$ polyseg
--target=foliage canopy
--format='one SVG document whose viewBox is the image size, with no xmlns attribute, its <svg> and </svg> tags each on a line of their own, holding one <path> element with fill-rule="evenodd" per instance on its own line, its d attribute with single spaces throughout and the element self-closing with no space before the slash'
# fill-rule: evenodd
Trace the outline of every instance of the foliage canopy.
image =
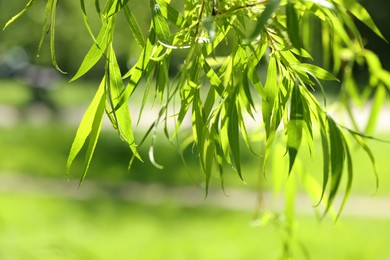
<svg viewBox="0 0 390 260">
<path fill-rule="evenodd" d="M 102 59 L 105 63 L 105 72 L 96 93 L 81 122 L 70 151 L 67 167 L 68 173 L 77 155 L 86 145 L 85 168 L 80 181 L 85 178 L 100 134 L 103 116 L 107 115 L 119 135 L 129 146 L 135 159 L 142 160 L 138 148 L 148 135 L 154 135 L 156 128 L 162 125 L 168 138 L 174 140 L 187 116 L 192 118 L 192 140 L 186 144 L 193 144 L 198 154 L 205 176 L 207 192 L 211 174 L 215 167 L 219 171 L 222 181 L 224 164 L 231 166 L 243 178 L 240 159 L 241 141 L 252 151 L 251 136 L 248 130 L 247 117 L 263 121 L 259 131 L 265 131 L 264 172 L 276 139 L 283 135 L 289 160 L 288 175 L 292 172 L 302 142 L 307 142 L 311 151 L 314 145 L 314 136 L 317 132 L 321 139 L 323 163 L 322 169 L 323 181 L 320 202 L 325 203 L 325 213 L 329 210 L 339 190 L 343 174 L 347 179 L 344 197 L 340 212 L 350 192 L 353 178 L 353 165 L 348 136 L 352 137 L 367 153 L 376 173 L 374 156 L 364 141 L 370 136 L 362 134 L 352 114 L 351 101 L 362 103 L 373 93 L 374 99 L 370 117 L 365 132 L 371 134 L 390 83 L 390 73 L 383 69 L 377 56 L 366 48 L 354 21 L 359 20 L 385 40 L 368 13 L 356 0 L 187 0 L 183 1 L 149 0 L 151 18 L 149 33 L 146 37 L 139 26 L 139 19 L 133 12 L 130 0 L 120 0 L 94 1 L 94 5 L 86 5 L 85 0 L 80 0 L 80 10 L 92 41 L 92 45 L 77 72 L 70 81 L 75 81 L 84 75 Z M 134 115 L 130 114 L 128 100 L 141 87 L 144 95 L 138 121 L 141 117 L 149 95 L 153 95 L 154 102 L 160 105 L 159 113 L 141 141 L 135 140 L 133 129 Z M 138 60 L 125 72 L 119 68 L 114 43 L 120 15 L 129 27 L 129 33 L 141 50 Z M 328 114 L 323 81 L 340 81 L 342 99 L 354 125 L 353 130 L 340 125 Z M 56 9 L 61 7 L 60 0 L 47 0 L 41 45 L 48 31 L 53 65 L 62 72 L 56 61 L 55 40 Z M 368 88 L 360 95 L 353 73 L 353 67 L 367 64 L 370 75 Z M 101 26 L 97 34 L 90 28 L 88 12 L 92 10 L 100 16 Z M 27 11 L 37 0 L 30 0 L 21 12 L 9 20 L 7 27 Z M 177 54 L 184 58 L 174 76 L 171 71 L 173 61 L 177 62 Z M 321 49 L 321 62 L 313 59 L 314 47 Z M 313 93 L 317 88 L 324 93 L 320 101 Z M 175 126 L 173 131 L 168 126 L 169 120 L 174 120 Z M 152 142 L 150 158 L 154 164 L 153 149 Z"/>
</svg>

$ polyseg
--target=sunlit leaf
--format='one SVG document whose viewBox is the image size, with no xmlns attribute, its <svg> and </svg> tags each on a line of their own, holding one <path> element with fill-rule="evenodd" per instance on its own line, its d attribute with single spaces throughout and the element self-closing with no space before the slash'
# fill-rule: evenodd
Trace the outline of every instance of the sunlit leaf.
<svg viewBox="0 0 390 260">
<path fill-rule="evenodd" d="M 352 13 L 355 17 L 361 21 L 380 37 L 386 41 L 387 41 L 383 35 L 375 24 L 370 15 L 367 11 L 358 1 L 354 0 L 335 0 L 335 2 L 341 3 L 345 6 L 348 7 L 348 11 Z"/>
<path fill-rule="evenodd" d="M 87 109 L 81 121 L 79 126 L 75 137 L 71 147 L 67 162 L 67 174 L 69 174 L 71 166 L 74 160 L 81 150 L 91 132 L 95 122 L 95 118 L 99 116 L 99 110 L 101 103 L 105 96 L 104 92 L 105 84 L 104 86 L 105 79 L 103 79 L 91 103 Z"/>
<path fill-rule="evenodd" d="M 81 178 L 80 179 L 80 185 L 85 178 L 89 168 L 95 149 L 100 133 L 102 125 L 102 120 L 105 109 L 105 94 L 104 94 L 101 99 L 97 108 L 94 120 L 93 119 L 92 127 L 91 131 L 89 135 L 89 141 L 85 157 L 84 168 L 83 174 Z"/>
<path fill-rule="evenodd" d="M 108 112 L 113 116 L 115 121 L 118 132 L 120 136 L 123 140 L 127 142 L 130 148 L 133 153 L 137 158 L 141 159 L 138 153 L 137 147 L 135 142 L 131 119 L 127 102 L 123 103 L 118 109 L 114 102 L 116 101 L 124 89 L 124 85 L 118 63 L 117 62 L 116 56 L 114 51 L 112 45 L 110 45 L 108 54 L 109 84 L 109 89 L 108 91 L 110 95 L 111 105 L 111 111 Z"/>
<path fill-rule="evenodd" d="M 92 46 L 89 50 L 84 59 L 80 67 L 74 76 L 71 80 L 72 81 L 73 81 L 79 78 L 89 71 L 100 59 L 103 55 L 103 54 L 107 47 L 110 32 L 112 29 L 112 20 L 110 19 L 108 23 L 104 23 L 101 28 L 98 36 L 95 43 Z"/>
<path fill-rule="evenodd" d="M 338 80 L 335 76 L 323 69 L 315 65 L 310 64 L 306 63 L 302 63 L 298 64 L 295 64 L 296 67 L 311 75 L 319 79 L 326 80 L 331 80 L 338 81 Z"/>
</svg>

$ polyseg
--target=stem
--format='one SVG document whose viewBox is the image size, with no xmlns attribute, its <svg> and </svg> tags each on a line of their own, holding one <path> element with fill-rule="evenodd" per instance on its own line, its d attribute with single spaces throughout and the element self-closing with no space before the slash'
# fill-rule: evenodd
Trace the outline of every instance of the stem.
<svg viewBox="0 0 390 260">
<path fill-rule="evenodd" d="M 199 16 L 198 22 L 196 26 L 195 36 L 196 42 L 198 38 L 199 29 L 199 26 L 202 20 L 202 18 L 205 6 L 205 0 L 202 0 L 201 8 Z"/>
<path fill-rule="evenodd" d="M 219 15 L 223 15 L 231 12 L 235 12 L 243 9 L 255 7 L 259 5 L 262 5 L 267 3 L 271 1 L 272 0 L 261 0 L 253 3 L 249 3 L 241 6 L 232 7 L 232 8 L 220 11 L 219 12 L 216 8 L 215 11 L 213 6 L 213 12 L 216 11 L 215 16 Z M 214 0 L 214 3 L 216 3 L 216 0 Z"/>
</svg>

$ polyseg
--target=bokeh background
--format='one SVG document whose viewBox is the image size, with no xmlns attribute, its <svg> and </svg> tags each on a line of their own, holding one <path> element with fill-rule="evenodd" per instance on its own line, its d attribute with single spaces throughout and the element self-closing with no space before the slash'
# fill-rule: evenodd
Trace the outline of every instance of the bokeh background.
<svg viewBox="0 0 390 260">
<path fill-rule="evenodd" d="M 44 1 L 37 1 L 36 5 L 6 30 L 0 32 L 0 259 L 276 259 L 280 254 L 286 235 L 278 220 L 272 221 L 266 226 L 253 220 L 257 215 L 257 195 L 260 159 L 248 152 L 243 154 L 245 183 L 241 182 L 234 172 L 226 170 L 226 191 L 221 190 L 219 176 L 213 176 L 209 197 L 204 200 L 203 176 L 197 160 L 190 149 L 184 151 L 182 160 L 177 148 L 159 134 L 154 157 L 165 169 L 159 170 L 149 162 L 147 147 L 141 149 L 145 163 L 136 162 L 129 174 L 127 167 L 130 157 L 128 148 L 106 122 L 87 178 L 80 188 L 78 183 L 84 160 L 79 157 L 69 177 L 65 174 L 66 159 L 79 122 L 98 85 L 104 66 L 98 65 L 80 81 L 68 83 L 92 43 L 84 26 L 78 1 L 61 1 L 57 17 L 56 47 L 58 64 L 68 75 L 59 74 L 51 67 L 49 46 L 47 40 L 37 58 L 37 51 L 43 20 Z M 390 259 L 388 236 L 390 229 L 390 169 L 388 165 L 390 147 L 387 143 L 370 141 L 378 166 L 380 177 L 380 188 L 375 194 L 375 182 L 367 156 L 357 148 L 353 151 L 356 165 L 353 193 L 341 219 L 335 224 L 330 217 L 320 222 L 315 216 L 311 202 L 303 192 L 297 199 L 297 224 L 294 245 L 297 254 L 303 257 L 307 253 L 314 259 Z M 120 65 L 124 70 L 133 64 L 140 51 L 129 35 L 127 25 L 119 20 L 115 42 Z M 360 1 L 368 10 L 386 38 L 390 40 L 390 4 L 387 0 L 367 1 Z M 390 70 L 390 46 L 362 25 L 358 24 L 368 48 L 377 53 L 386 69 Z M 281 198 L 269 192 L 272 178 L 261 186 L 265 208 L 282 213 Z M 0 1 L 0 27 L 24 6 L 24 1 Z M 132 1 L 132 7 L 146 35 L 149 27 L 149 6 L 142 1 Z M 375 135 L 390 141 L 389 109 L 385 105 Z M 317 176 L 321 165 L 320 155 L 311 160 L 303 154 L 301 166 L 302 170 Z M 99 23 L 92 9 L 88 10 L 92 27 L 96 30 Z M 142 138 L 143 124 L 137 128 L 137 138 Z M 357 112 L 365 115 L 364 105 Z M 138 104 L 132 106 L 136 114 Z"/>
</svg>

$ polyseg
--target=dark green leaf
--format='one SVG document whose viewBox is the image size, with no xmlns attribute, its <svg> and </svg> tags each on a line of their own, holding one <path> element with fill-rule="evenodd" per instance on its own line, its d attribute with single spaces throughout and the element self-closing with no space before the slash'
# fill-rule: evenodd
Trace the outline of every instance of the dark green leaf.
<svg viewBox="0 0 390 260">
<path fill-rule="evenodd" d="M 287 23 L 287 32 L 293 46 L 299 50 L 301 47 L 300 32 L 299 25 L 298 16 L 293 3 L 289 1 L 286 6 Z"/>
<path fill-rule="evenodd" d="M 280 4 L 281 0 L 270 0 L 266 5 L 264 10 L 257 19 L 257 23 L 255 29 L 252 34 L 250 38 L 251 40 L 254 39 L 262 32 L 266 25 L 268 21 L 274 14 L 277 10 Z"/>
<path fill-rule="evenodd" d="M 329 126 L 329 130 L 330 150 L 331 174 L 331 178 L 330 189 L 328 199 L 328 204 L 325 213 L 329 210 L 333 202 L 338 190 L 341 180 L 345 158 L 345 143 L 344 138 L 340 130 L 337 126 L 332 118 L 329 115 L 327 118 Z"/>
<path fill-rule="evenodd" d="M 302 96 L 299 89 L 299 85 L 295 85 L 292 92 L 290 111 L 290 119 L 288 124 L 287 137 L 287 145 L 289 157 L 290 158 L 289 163 L 289 172 L 290 174 L 293 166 L 302 141 L 302 133 L 304 121 L 304 109 L 303 105 Z"/>
</svg>

